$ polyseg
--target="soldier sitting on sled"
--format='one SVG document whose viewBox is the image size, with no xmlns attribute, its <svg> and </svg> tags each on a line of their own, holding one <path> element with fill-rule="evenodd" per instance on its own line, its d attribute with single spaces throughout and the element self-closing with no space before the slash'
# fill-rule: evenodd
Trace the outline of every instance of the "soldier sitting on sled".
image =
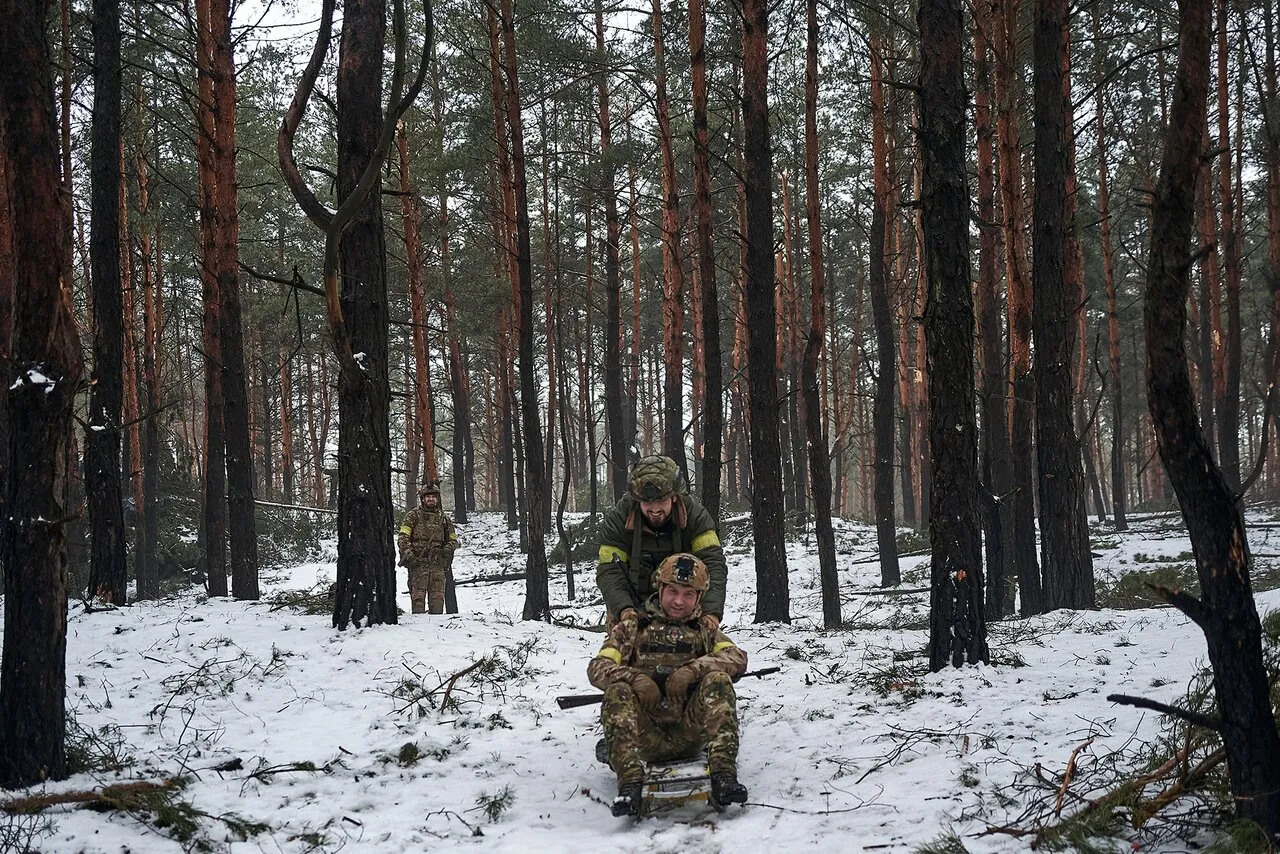
<svg viewBox="0 0 1280 854">
<path fill-rule="evenodd" d="M 737 780 L 738 724 L 733 679 L 746 670 L 746 655 L 725 634 L 702 623 L 700 601 L 710 584 L 707 566 L 693 554 L 678 553 L 664 559 L 653 575 L 655 593 L 648 599 L 641 619 L 616 623 L 601 650 L 588 665 L 589 682 L 604 691 L 602 718 L 609 763 L 618 778 L 618 796 L 611 808 L 615 816 L 640 815 L 646 763 L 693 757 L 705 746 L 714 804 L 745 803 L 748 790 Z"/>
</svg>

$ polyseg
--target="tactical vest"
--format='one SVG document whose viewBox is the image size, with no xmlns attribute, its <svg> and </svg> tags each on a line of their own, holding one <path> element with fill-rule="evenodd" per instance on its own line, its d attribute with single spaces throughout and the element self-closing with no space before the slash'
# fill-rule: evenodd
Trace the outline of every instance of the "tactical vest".
<svg viewBox="0 0 1280 854">
<path fill-rule="evenodd" d="M 632 666 L 651 676 L 655 675 L 660 667 L 668 672 L 695 659 L 711 653 L 709 634 L 695 623 L 677 623 L 655 620 L 640 628 L 632 656 Z"/>
</svg>

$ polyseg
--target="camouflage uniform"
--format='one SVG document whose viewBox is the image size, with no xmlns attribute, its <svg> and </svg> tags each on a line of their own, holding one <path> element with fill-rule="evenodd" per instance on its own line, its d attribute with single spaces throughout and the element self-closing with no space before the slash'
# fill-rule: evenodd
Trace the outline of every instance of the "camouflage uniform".
<svg viewBox="0 0 1280 854">
<path fill-rule="evenodd" d="M 701 600 L 702 611 L 719 619 L 723 616 L 727 578 L 727 565 L 713 517 L 695 498 L 680 489 L 680 477 L 675 463 L 666 456 L 643 457 L 632 470 L 629 494 L 624 495 L 602 518 L 600 526 L 597 583 L 611 617 L 616 618 L 624 608 L 640 607 L 655 590 L 652 580 L 653 571 L 668 556 L 679 553 L 692 553 L 706 564 L 711 584 Z M 640 498 L 645 493 L 636 487 L 652 481 L 662 484 L 653 497 L 674 496 L 671 515 L 657 530 L 651 528 L 641 509 Z"/>
<path fill-rule="evenodd" d="M 444 613 L 446 579 L 458 541 L 454 524 L 441 507 L 426 507 L 425 503 L 406 513 L 399 530 L 398 539 L 400 563 L 408 568 L 408 578 L 413 614 L 425 611 L 424 602 L 428 602 L 431 615 Z M 424 491 L 423 496 L 434 494 L 439 498 L 439 492 Z"/>
<path fill-rule="evenodd" d="M 601 716 L 611 764 L 621 786 L 643 780 L 644 763 L 691 757 L 705 744 L 710 774 L 736 774 L 738 723 L 732 678 L 746 672 L 746 655 L 724 633 L 708 631 L 700 621 L 700 608 L 680 622 L 666 617 L 659 607 L 656 593 L 646 604 L 645 615 L 637 624 L 622 621 L 614 626 L 601 650 L 587 667 L 590 682 L 605 693 Z M 629 680 L 641 674 L 665 682 L 658 668 L 692 668 L 697 678 L 682 708 L 670 707 L 672 700 L 665 700 L 655 715 L 643 709 Z"/>
</svg>

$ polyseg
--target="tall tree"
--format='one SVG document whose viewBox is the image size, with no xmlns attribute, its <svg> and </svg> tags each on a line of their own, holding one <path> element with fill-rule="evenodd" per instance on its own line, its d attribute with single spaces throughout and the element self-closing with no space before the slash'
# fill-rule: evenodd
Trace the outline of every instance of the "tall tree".
<svg viewBox="0 0 1280 854">
<path fill-rule="evenodd" d="M 1280 739 L 1271 705 L 1268 679 L 1262 656 L 1261 631 L 1250 582 L 1251 561 L 1241 505 L 1216 462 L 1198 424 L 1184 341 L 1197 173 L 1201 170 L 1209 79 L 1212 0 L 1185 0 L 1180 4 L 1178 71 L 1152 213 L 1144 311 L 1148 401 L 1162 462 L 1176 493 L 1191 540 L 1201 587 L 1200 600 L 1180 591 L 1163 590 L 1165 597 L 1205 631 L 1219 716 L 1197 721 L 1216 730 L 1222 738 L 1237 815 L 1257 822 L 1273 841 L 1280 837 Z"/>
<path fill-rule="evenodd" d="M 13 259 L 0 282 L 0 344 L 8 343 L 6 359 L 0 361 L 0 394 L 5 395 L 2 459 L 4 495 L 0 498 L 0 564 L 4 569 L 4 630 L 0 672 L 0 787 L 21 787 L 66 777 L 65 733 L 67 568 L 67 487 L 76 395 L 84 369 L 70 299 L 68 200 L 61 187 L 53 77 L 46 32 L 48 2 L 0 1 L 0 177 L 4 182 L 6 227 L 0 228 L 0 239 L 8 242 L 0 257 Z"/>
<path fill-rule="evenodd" d="M 748 390 L 750 418 L 750 449 L 752 480 L 752 515 L 757 583 L 756 622 L 790 621 L 788 576 L 784 539 L 783 502 L 776 360 L 775 278 L 772 185 L 772 149 L 769 136 L 767 87 L 768 75 L 768 0 L 744 0 L 742 5 L 743 105 L 743 189 L 745 197 L 744 265 L 747 310 Z"/>
<path fill-rule="evenodd" d="M 543 523 L 546 496 L 543 451 L 533 347 L 533 289 L 523 123 L 521 111 L 514 19 L 511 0 L 500 0 L 500 14 L 505 61 L 507 122 L 510 133 L 512 178 L 515 196 L 516 262 L 519 280 L 518 333 L 521 417 L 525 463 L 525 504 L 528 535 L 528 549 L 526 567 L 526 593 L 523 611 L 523 620 L 550 620 L 548 573 Z"/>
<path fill-rule="evenodd" d="M 601 167 L 600 188 L 605 208 L 606 232 L 605 259 L 605 283 L 606 301 L 604 326 L 604 400 L 608 433 L 609 471 L 613 497 L 618 500 L 626 492 L 628 467 L 627 432 L 623 409 L 620 245 L 621 225 L 617 201 L 616 168 L 612 139 L 609 75 L 607 69 L 603 0 L 595 0 L 594 9 L 597 71 L 598 113 Z"/>
<path fill-rule="evenodd" d="M 1067 231 L 1068 102 L 1063 93 L 1065 35 L 1068 7 L 1067 0 L 1037 0 L 1034 42 L 1035 133 L 1034 162 L 1035 189 L 1032 285 L 1035 356 L 1033 368 L 1036 392 L 1035 438 L 1036 442 L 1042 574 L 1046 609 L 1094 607 L 1094 583 L 1089 546 L 1081 452 L 1073 421 L 1074 390 L 1072 371 L 1076 327 L 1074 313 L 1084 308 L 1071 299 L 1066 280 Z"/>
<path fill-rule="evenodd" d="M 663 295 L 664 424 L 663 453 L 675 460 L 680 470 L 688 472 L 684 445 L 683 341 L 684 313 L 684 269 L 679 250 L 680 246 L 681 220 L 679 208 L 679 195 L 667 91 L 662 0 L 652 0 L 652 17 L 656 74 L 655 83 L 659 145 L 662 161 L 662 201 Z"/>
<path fill-rule="evenodd" d="M 228 520 L 232 595 L 239 600 L 259 598 L 257 546 L 254 507 L 253 457 L 240 295 L 238 203 L 236 169 L 236 84 L 231 27 L 231 8 L 229 0 L 198 0 L 197 5 L 208 2 L 208 54 L 201 57 L 201 74 L 207 60 L 212 81 L 212 106 L 214 133 L 211 147 L 213 187 L 212 197 L 205 196 L 214 209 L 216 251 L 215 270 L 221 304 L 218 312 L 225 411 Z"/>
<path fill-rule="evenodd" d="M 886 107 L 883 80 L 882 38 L 871 36 L 871 105 L 873 180 L 873 196 L 870 235 L 868 283 L 876 338 L 877 364 L 872 418 L 873 426 L 872 464 L 873 474 L 873 497 L 882 586 L 897 586 L 901 581 L 896 540 L 895 506 L 893 489 L 894 465 L 894 393 L 897 370 L 897 348 L 889 299 L 886 264 L 887 244 L 887 228 L 892 190 L 890 182 Z"/>
<path fill-rule="evenodd" d="M 1106 127 L 1107 110 L 1102 63 L 1103 51 L 1095 48 L 1095 118 L 1097 139 L 1099 236 L 1101 247 L 1107 319 L 1108 360 L 1110 375 L 1112 445 L 1110 459 L 1112 511 L 1116 531 L 1127 531 L 1127 490 L 1124 449 L 1125 424 L 1124 415 L 1124 387 L 1120 356 L 1121 347 L 1110 202 L 1110 181 Z M 1095 5 L 1092 12 L 1092 28 L 1094 45 L 1102 44 L 1099 6 Z"/>
<path fill-rule="evenodd" d="M 397 622 L 395 591 L 394 505 L 390 482 L 388 323 L 384 237 L 380 202 L 380 175 L 394 137 L 395 125 L 420 91 L 433 38 L 431 7 L 425 3 L 425 46 L 418 74 L 406 92 L 403 70 L 406 36 L 402 0 L 394 0 L 395 48 L 392 91 L 385 118 L 381 110 L 385 9 L 383 0 L 351 0 L 346 4 L 338 65 L 338 210 L 328 212 L 301 178 L 293 152 L 293 140 L 330 45 L 334 0 L 324 0 L 316 43 L 280 129 L 278 149 L 282 172 L 299 206 L 326 235 L 324 271 L 326 318 L 339 365 L 338 558 L 333 624 L 336 628 Z"/>
<path fill-rule="evenodd" d="M 721 498 L 721 474 L 724 421 L 722 365 L 723 359 L 720 338 L 719 299 L 716 279 L 709 139 L 707 107 L 705 0 L 689 0 L 689 31 L 692 73 L 694 149 L 694 176 L 696 203 L 697 260 L 701 321 L 700 341 L 703 355 L 703 393 L 698 403 L 702 408 L 701 431 L 703 443 L 694 453 L 701 461 L 700 496 L 703 504 L 714 518 L 718 518 Z"/>
<path fill-rule="evenodd" d="M 921 202 L 927 282 L 925 329 L 929 375 L 929 421 L 931 457 L 930 527 L 931 567 L 930 669 L 938 671 L 950 663 L 955 666 L 987 660 L 980 525 L 977 503 L 978 470 L 973 358 L 974 321 L 969 269 L 969 204 L 964 136 L 966 99 L 963 71 L 963 25 L 960 0 L 922 0 L 916 15 L 920 41 L 919 104 L 919 136 L 922 171 Z"/>
<path fill-rule="evenodd" d="M 819 384 L 819 360 L 826 335 L 826 306 L 825 271 L 818 161 L 818 129 L 817 124 L 819 32 L 816 0 L 806 0 L 805 132 L 806 215 L 810 257 L 811 293 L 810 324 L 803 362 L 801 383 L 802 387 L 807 450 L 819 554 L 824 627 L 830 629 L 839 628 L 842 623 L 832 515 L 830 458 L 824 424 Z"/>
<path fill-rule="evenodd" d="M 979 329 L 979 361 L 982 417 L 981 454 L 985 515 L 984 542 L 986 558 L 986 615 L 996 621 L 1006 615 L 1006 588 L 1015 582 L 1012 506 L 1007 499 L 1013 479 L 1010 444 L 1003 325 L 997 271 L 997 237 L 994 138 L 991 104 L 994 83 L 990 60 L 992 16 L 990 4 L 982 3 L 977 8 L 974 29 L 974 110 L 976 138 L 979 233 L 978 272 L 975 288 L 975 307 Z"/>
<path fill-rule="evenodd" d="M 85 485 L 90 523 L 91 553 L 89 595 L 117 604 L 125 604 L 127 571 L 121 463 L 124 343 L 119 208 L 121 125 L 121 33 L 119 0 L 95 0 L 93 12 L 94 64 L 94 95 L 90 158 L 91 217 L 90 222 L 90 252 L 93 305 L 93 368 L 85 446 Z"/>
<path fill-rule="evenodd" d="M 1020 65 L 1018 58 L 1018 0 L 993 0 L 993 48 L 996 67 L 996 124 L 1007 291 L 1011 397 L 1010 422 L 1013 482 L 1007 500 L 1011 507 L 1013 555 L 1023 615 L 1036 614 L 1044 610 L 1036 548 L 1034 490 L 1033 430 L 1035 385 L 1032 373 L 1031 339 L 1032 329 L 1031 297 L 1025 237 L 1023 176 L 1018 112 Z"/>
</svg>

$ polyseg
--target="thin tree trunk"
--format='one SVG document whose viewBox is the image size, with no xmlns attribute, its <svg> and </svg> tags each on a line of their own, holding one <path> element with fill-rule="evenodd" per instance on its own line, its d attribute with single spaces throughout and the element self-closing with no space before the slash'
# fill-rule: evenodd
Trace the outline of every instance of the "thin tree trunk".
<svg viewBox="0 0 1280 854">
<path fill-rule="evenodd" d="M 999 158 L 999 182 L 1003 214 L 1010 351 L 1010 370 L 1012 398 L 1010 425 L 1013 480 L 1007 500 L 1011 506 L 1013 561 L 1021 594 L 1021 609 L 1023 616 L 1041 613 L 1044 608 L 1036 550 L 1033 446 L 1035 386 L 1032 374 L 1031 349 L 1032 318 L 1030 286 L 1024 228 L 1024 197 L 1017 110 L 1017 0 L 995 0 L 993 48 L 996 62 L 996 111 Z"/>
<path fill-rule="evenodd" d="M 213 40 L 211 0 L 197 0 L 198 100 L 197 107 L 197 166 L 199 185 L 202 296 L 204 313 L 202 338 L 205 376 L 205 458 L 202 537 L 205 553 L 206 582 L 210 596 L 226 596 L 228 592 L 227 565 L 227 441 L 225 420 L 224 369 L 222 350 L 222 307 L 216 187 L 217 178 L 215 164 L 216 113 L 213 64 Z M 139 598 L 153 597 L 157 591 L 138 590 Z"/>
<path fill-rule="evenodd" d="M 693 88 L 694 174 L 697 218 L 697 250 L 702 326 L 700 340 L 703 349 L 704 392 L 699 401 L 703 408 L 701 423 L 703 441 L 699 455 L 701 462 L 700 495 L 703 505 L 715 520 L 720 516 L 724 420 L 724 402 L 719 306 L 713 237 L 713 219 L 707 102 L 705 31 L 705 0 L 690 0 L 690 41 Z"/>
<path fill-rule="evenodd" d="M 871 40 L 871 112 L 874 189 L 869 252 L 869 291 L 877 344 L 877 366 L 873 407 L 873 436 L 872 465 L 874 481 L 873 498 L 882 586 L 891 587 L 902 583 L 898 559 L 893 481 L 894 471 L 894 393 L 897 367 L 892 313 L 889 302 L 886 269 L 886 224 L 888 220 L 891 189 L 888 168 L 885 98 L 883 82 L 881 37 L 873 36 Z"/>
<path fill-rule="evenodd" d="M 1232 489 L 1238 491 L 1241 483 L 1239 440 L 1240 424 L 1240 391 L 1242 360 L 1241 293 L 1242 271 L 1240 240 L 1236 221 L 1232 179 L 1232 152 L 1231 148 L 1227 33 L 1228 17 L 1226 0 L 1216 0 L 1218 140 L 1219 202 L 1221 209 L 1221 236 L 1227 316 L 1224 344 L 1224 388 L 1218 413 L 1220 421 L 1219 457 L 1224 476 Z"/>
<path fill-rule="evenodd" d="M 662 192 L 663 200 L 662 223 L 663 267 L 663 352 L 664 368 L 665 428 L 663 436 L 663 453 L 675 460 L 680 471 L 687 471 L 684 436 L 683 382 L 684 272 L 679 250 L 680 238 L 679 196 L 666 86 L 666 72 L 661 0 L 653 0 L 652 9 L 656 74 L 655 84 L 659 144 L 662 160 Z"/>
<path fill-rule="evenodd" d="M 745 230 L 748 374 L 752 484 L 752 516 L 757 584 L 756 622 L 790 621 L 787 564 L 784 541 L 783 498 L 777 413 L 775 290 L 773 247 L 772 158 L 768 126 L 768 7 L 767 0 L 744 0 L 742 8 L 744 189 L 746 222 Z"/>
<path fill-rule="evenodd" d="M 523 611 L 523 620 L 548 620 L 550 616 L 547 562 L 542 521 L 545 515 L 544 465 L 533 348 L 533 297 L 528 206 L 525 172 L 525 157 L 512 0 L 501 0 L 501 23 L 505 56 L 507 121 L 511 136 L 512 181 L 515 193 L 516 235 L 516 260 L 519 277 L 519 363 L 525 466 L 526 515 L 529 543 L 526 571 L 526 593 Z"/>
<path fill-rule="evenodd" d="M 620 241 L 621 225 L 617 203 L 616 172 L 612 148 L 609 86 L 602 0 L 596 0 L 594 5 L 597 71 L 598 117 L 600 136 L 601 189 L 605 210 L 606 229 L 605 280 L 606 303 L 604 327 L 604 398 L 609 447 L 609 472 L 613 498 L 620 499 L 627 489 L 628 458 L 627 449 L 627 426 L 623 410 L 621 299 Z"/>
<path fill-rule="evenodd" d="M 1110 459 L 1111 491 L 1113 520 L 1117 531 L 1127 531 L 1127 482 L 1123 449 L 1125 431 L 1124 408 L 1124 386 L 1120 357 L 1120 334 L 1115 273 L 1115 261 L 1112 240 L 1106 126 L 1106 99 L 1103 84 L 1102 51 L 1095 51 L 1095 105 L 1097 140 L 1099 227 L 1107 311 L 1108 356 L 1111 386 L 1111 420 L 1112 443 Z M 1095 6 L 1092 13 L 1094 44 L 1101 44 L 1100 10 Z"/>
<path fill-rule="evenodd" d="M 979 327 L 979 361 L 983 431 L 981 441 L 984 525 L 987 572 L 985 602 L 987 618 L 998 621 L 1007 615 L 1005 592 L 1016 576 L 1013 554 L 1011 505 L 1006 499 L 1013 482 L 1010 445 L 1002 318 L 997 268 L 997 237 L 994 138 L 991 110 L 993 77 L 989 59 L 993 20 L 989 4 L 981 4 L 974 28 L 975 76 L 975 126 L 977 141 L 977 168 L 979 237 L 978 276 L 975 290 L 976 310 Z"/>
<path fill-rule="evenodd" d="M 402 121 L 397 128 L 400 197 L 409 291 L 414 361 L 414 392 L 413 403 L 418 442 L 422 453 L 424 483 L 439 482 L 438 466 L 435 454 L 434 426 L 430 405 L 430 359 L 427 341 L 429 319 L 422 272 L 423 268 L 420 234 L 422 220 L 418 194 L 411 181 L 409 169 L 407 132 Z"/>
<path fill-rule="evenodd" d="M 257 545 L 254 512 L 253 458 L 249 419 L 250 415 L 244 354 L 239 275 L 236 158 L 236 87 L 229 0 L 210 0 L 212 90 L 215 133 L 212 146 L 218 290 L 222 304 L 219 313 L 225 411 L 228 518 L 232 595 L 239 600 L 259 599 Z"/>
<path fill-rule="evenodd" d="M 91 553 L 89 595 L 117 604 L 125 604 L 127 576 L 121 461 L 124 344 L 119 217 L 121 76 L 119 0 L 95 0 L 93 12 L 94 62 L 94 97 L 90 160 L 91 193 L 90 252 L 93 312 L 93 367 L 85 444 L 84 477 L 90 523 Z"/>
<path fill-rule="evenodd" d="M 825 267 L 819 192 L 817 108 L 818 92 L 818 29 L 817 0 L 808 0 L 806 7 L 805 144 L 806 182 L 806 207 L 811 273 L 811 318 L 802 371 L 807 449 L 818 544 L 824 627 L 831 630 L 842 625 L 841 606 L 832 520 L 830 459 L 822 414 L 823 410 L 819 387 L 819 358 L 826 336 L 826 313 Z"/>
</svg>

